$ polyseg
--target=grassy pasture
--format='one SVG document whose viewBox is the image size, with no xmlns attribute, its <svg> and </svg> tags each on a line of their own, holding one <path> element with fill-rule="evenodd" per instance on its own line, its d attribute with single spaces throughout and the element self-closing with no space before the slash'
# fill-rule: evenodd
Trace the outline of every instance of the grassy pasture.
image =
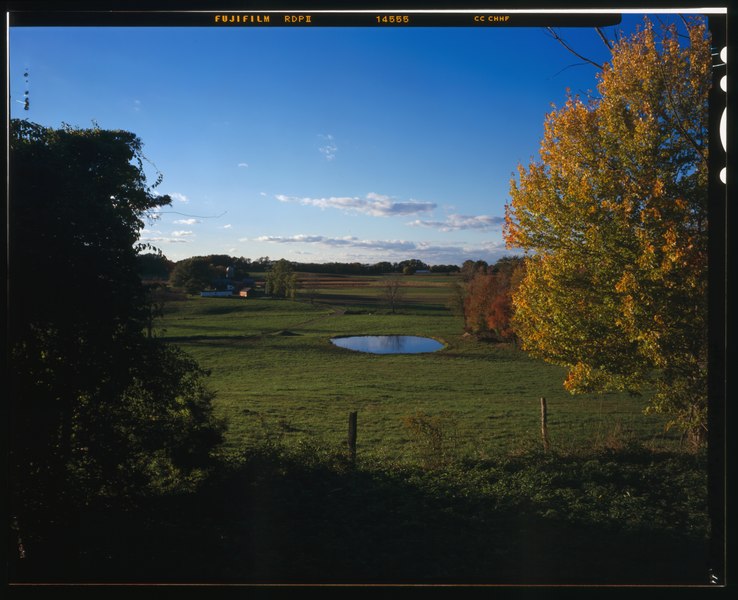
<svg viewBox="0 0 738 600">
<path fill-rule="evenodd" d="M 40 581 L 302 584 L 434 584 L 706 585 L 717 547 L 711 544 L 707 497 L 707 456 L 679 451 L 679 440 L 663 432 L 663 419 L 642 415 L 643 400 L 616 394 L 573 398 L 562 389 L 564 369 L 532 359 L 517 349 L 464 337 L 460 320 L 445 307 L 449 278 L 438 276 L 406 277 L 406 297 L 395 315 L 381 303 L 381 277 L 322 277 L 309 296 L 293 301 L 264 298 L 232 299 L 191 297 L 168 301 L 156 334 L 181 346 L 212 372 L 209 384 L 216 393 L 216 409 L 229 420 L 227 447 L 191 492 L 177 491 L 118 505 L 101 496 L 75 520 L 75 528 L 41 560 Z M 442 351 L 421 355 L 371 355 L 338 348 L 328 341 L 335 335 L 392 333 L 433 336 L 446 344 Z M 349 410 L 358 412 L 357 461 L 349 463 L 345 445 Z M 539 397 L 548 398 L 551 451 L 543 453 L 539 427 Z"/>
<path fill-rule="evenodd" d="M 565 369 L 531 358 L 515 348 L 478 341 L 463 334 L 461 320 L 446 308 L 453 276 L 443 275 L 406 276 L 403 303 L 397 314 L 390 314 L 382 300 L 382 276 L 335 276 L 300 274 L 301 287 L 296 301 L 273 299 L 227 299 L 194 297 L 168 304 L 159 325 L 159 334 L 186 349 L 211 373 L 210 385 L 217 394 L 216 407 L 229 422 L 228 445 L 233 450 L 275 441 L 290 446 L 307 440 L 340 450 L 345 443 L 348 411 L 358 411 L 358 459 L 377 459 L 408 463 L 421 462 L 429 440 L 406 424 L 413 415 L 434 427 L 438 439 L 433 451 L 459 458 L 483 458 L 526 451 L 540 444 L 540 397 L 547 398 L 551 445 L 559 451 L 623 445 L 631 442 L 671 449 L 680 441 L 664 431 L 664 419 L 641 414 L 645 399 L 619 394 L 571 396 L 562 387 Z M 438 353 L 414 355 L 371 355 L 338 348 L 329 342 L 334 335 L 401 334 L 433 337 L 446 344 Z M 310 287 L 310 300 L 299 294 Z"/>
</svg>

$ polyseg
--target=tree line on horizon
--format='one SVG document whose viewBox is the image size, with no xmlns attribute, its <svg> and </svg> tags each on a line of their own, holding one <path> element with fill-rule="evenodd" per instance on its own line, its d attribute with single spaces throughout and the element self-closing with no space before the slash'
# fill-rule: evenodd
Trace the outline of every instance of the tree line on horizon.
<svg viewBox="0 0 738 600">
<path fill-rule="evenodd" d="M 271 269 L 278 260 L 267 256 L 253 259 L 222 254 L 217 254 L 194 256 L 176 261 L 170 260 L 160 252 L 148 252 L 138 256 L 140 273 L 143 278 L 165 280 L 169 278 L 177 267 L 189 268 L 193 265 L 209 269 L 213 276 L 223 275 L 228 267 L 232 266 L 239 272 L 247 273 L 251 271 L 265 272 Z M 288 261 L 295 272 L 350 275 L 378 275 L 392 273 L 411 274 L 418 271 L 429 271 L 433 273 L 459 273 L 465 265 L 449 264 L 429 264 L 417 259 L 407 259 L 402 261 L 381 261 L 376 263 L 344 262 L 334 261 L 319 263 Z M 478 262 L 467 260 L 464 264 Z"/>
<path fill-rule="evenodd" d="M 191 294 L 196 294 L 211 287 L 212 283 L 225 281 L 227 269 L 232 269 L 234 283 L 249 279 L 252 271 L 264 273 L 264 290 L 267 295 L 295 299 L 299 286 L 298 273 L 366 276 L 371 275 L 412 275 L 420 271 L 427 271 L 431 273 L 459 274 L 459 280 L 450 283 L 449 307 L 464 317 L 464 330 L 479 337 L 511 342 L 516 337 L 512 325 L 512 295 L 519 285 L 524 268 L 524 258 L 519 256 L 506 256 L 491 265 L 485 260 L 467 260 L 461 265 L 429 265 L 417 259 L 413 259 L 392 263 L 387 261 L 370 265 L 359 263 L 300 263 L 283 259 L 273 260 L 266 257 L 255 260 L 223 254 L 191 257 L 177 262 L 170 261 L 162 253 L 146 253 L 139 256 L 140 275 L 148 281 L 166 282 Z M 382 293 L 394 313 L 402 294 L 403 283 L 394 278 L 387 283 Z M 312 297 L 313 289 L 307 292 Z"/>
</svg>

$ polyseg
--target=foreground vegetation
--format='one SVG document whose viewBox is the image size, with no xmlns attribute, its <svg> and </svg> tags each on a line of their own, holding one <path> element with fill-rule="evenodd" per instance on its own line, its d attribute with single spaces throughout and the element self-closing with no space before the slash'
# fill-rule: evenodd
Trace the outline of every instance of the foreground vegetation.
<svg viewBox="0 0 738 600">
<path fill-rule="evenodd" d="M 274 584 L 305 583 L 368 583 L 619 584 L 689 585 L 706 583 L 708 562 L 705 515 L 705 464 L 701 458 L 685 454 L 655 453 L 636 446 L 622 450 L 567 454 L 535 452 L 492 460 L 454 462 L 439 470 L 363 461 L 351 469 L 344 456 L 305 442 L 290 449 L 268 445 L 222 464 L 196 494 L 166 495 L 126 508 L 108 505 L 93 506 L 83 514 L 71 536 L 78 553 L 57 554 L 47 562 L 47 579 L 62 581 Z"/>
<path fill-rule="evenodd" d="M 138 243 L 143 214 L 172 202 L 170 197 L 157 194 L 145 178 L 141 140 L 131 132 L 76 128 L 66 125 L 57 130 L 14 118 L 9 127 L 9 177 L 14 181 L 8 201 L 8 231 L 12 230 L 12 248 L 8 253 L 7 355 L 9 367 L 6 372 L 8 552 L 11 569 L 22 566 L 37 578 L 60 556 L 76 556 L 74 546 L 76 517 L 100 498 L 142 497 L 193 486 L 212 464 L 212 451 L 222 443 L 222 423 L 213 417 L 211 393 L 204 387 L 205 372 L 177 347 L 145 334 L 151 313 L 138 270 Z M 59 294 L 29 293 L 41 272 L 47 288 L 65 291 Z M 33 238 L 33 245 L 21 242 Z"/>
</svg>

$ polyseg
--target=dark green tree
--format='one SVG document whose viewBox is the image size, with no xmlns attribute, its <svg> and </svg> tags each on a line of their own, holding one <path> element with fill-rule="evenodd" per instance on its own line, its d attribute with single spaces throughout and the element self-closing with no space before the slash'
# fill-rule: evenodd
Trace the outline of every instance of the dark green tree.
<svg viewBox="0 0 738 600">
<path fill-rule="evenodd" d="M 151 280 L 166 281 L 169 277 L 174 266 L 174 263 L 168 259 L 160 252 L 149 252 L 138 255 L 139 272 L 143 280 Z"/>
<path fill-rule="evenodd" d="M 410 259 L 399 262 L 400 272 L 401 272 L 407 275 L 409 274 L 413 274 L 417 271 L 430 269 L 428 265 L 418 259 Z"/>
<path fill-rule="evenodd" d="M 234 270 L 234 278 L 241 279 L 249 275 L 248 271 L 251 267 L 251 261 L 243 257 L 236 258 L 229 255 L 209 255 L 202 257 L 193 257 L 193 260 L 197 260 L 202 261 L 210 265 L 214 272 L 220 277 L 224 277 L 227 269 L 232 266 Z"/>
<path fill-rule="evenodd" d="M 218 276 L 218 272 L 207 257 L 192 257 L 176 263 L 170 277 L 170 283 L 175 287 L 181 288 L 190 294 L 195 294 L 209 287 L 212 281 Z"/>
<path fill-rule="evenodd" d="M 93 498 L 141 494 L 188 483 L 205 464 L 222 435 L 221 425 L 212 417 L 211 398 L 203 383 L 204 373 L 189 357 L 145 334 L 150 312 L 139 270 L 139 236 L 148 210 L 170 203 L 169 196 L 156 195 L 147 183 L 141 142 L 133 133 L 98 129 L 48 128 L 25 121 L 13 120 L 10 127 L 9 184 L 8 317 L 9 505 L 20 526 L 30 556 L 39 556 L 38 549 L 54 539 L 62 545 L 53 558 L 63 563 L 75 554 L 65 545 L 74 535 L 58 529 L 64 524 L 73 528 L 74 514 Z"/>
<path fill-rule="evenodd" d="M 253 264 L 250 260 L 242 257 L 237 258 L 226 255 L 209 255 L 191 257 L 177 262 L 173 267 L 169 281 L 172 286 L 183 289 L 190 294 L 194 294 L 210 287 L 214 280 L 226 278 L 229 267 L 233 267 L 233 279 L 240 280 L 249 277 L 248 270 Z"/>
<path fill-rule="evenodd" d="M 280 259 L 273 264 L 267 273 L 265 283 L 266 289 L 266 293 L 273 296 L 289 298 L 295 298 L 297 284 L 296 275 L 293 267 L 291 263 L 285 259 Z"/>
<path fill-rule="evenodd" d="M 460 268 L 456 265 L 446 265 L 440 264 L 442 265 L 434 265 L 429 268 L 432 273 L 446 273 L 446 274 L 459 272 Z"/>
<path fill-rule="evenodd" d="M 379 274 L 393 272 L 393 267 L 392 263 L 385 261 L 375 263 L 372 267 L 373 271 Z"/>
</svg>

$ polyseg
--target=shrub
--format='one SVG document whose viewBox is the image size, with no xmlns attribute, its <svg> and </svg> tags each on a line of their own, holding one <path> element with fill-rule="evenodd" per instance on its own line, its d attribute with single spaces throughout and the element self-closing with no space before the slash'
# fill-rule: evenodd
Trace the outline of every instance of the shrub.
<svg viewBox="0 0 738 600">
<path fill-rule="evenodd" d="M 456 419 L 449 411 L 445 411 L 435 416 L 420 412 L 403 417 L 403 425 L 417 451 L 424 466 L 432 469 L 448 464 L 452 457 L 453 442 L 455 438 Z"/>
</svg>

